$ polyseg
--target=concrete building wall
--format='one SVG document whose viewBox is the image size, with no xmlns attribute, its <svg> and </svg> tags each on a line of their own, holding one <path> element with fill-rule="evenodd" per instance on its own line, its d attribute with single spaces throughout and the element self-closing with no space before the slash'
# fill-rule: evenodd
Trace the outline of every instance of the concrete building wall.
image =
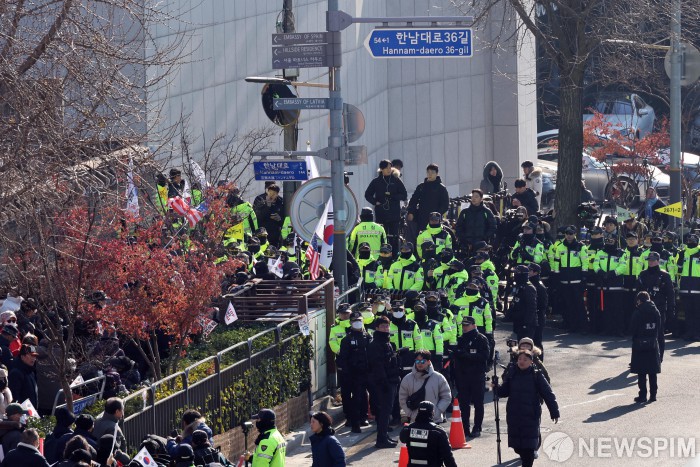
<svg viewBox="0 0 700 467">
<path fill-rule="evenodd" d="M 474 57 L 469 59 L 372 59 L 362 44 L 373 25 L 354 25 L 343 31 L 343 61 L 341 84 L 345 101 L 360 108 L 366 117 L 366 134 L 356 143 L 368 146 L 369 165 L 352 167 L 351 186 L 362 206 L 364 189 L 375 175 L 378 160 L 400 158 L 405 161 L 404 180 L 410 193 L 423 178 L 425 166 L 432 161 L 440 165 L 442 178 L 452 195 L 464 194 L 479 184 L 485 162 L 496 159 L 503 167 L 507 178 L 512 181 L 519 171 L 519 161 L 534 158 L 536 126 L 534 79 L 534 49 L 528 46 L 515 53 L 514 46 L 493 52 L 486 43 L 502 26 L 501 20 L 493 20 L 475 32 Z M 271 66 L 271 36 L 282 7 L 282 0 L 183 0 L 163 3 L 178 20 L 167 26 L 154 27 L 152 33 L 158 41 L 167 41 L 174 31 L 186 31 L 191 38 L 187 48 L 191 58 L 179 67 L 171 82 L 149 97 L 153 109 L 163 106 L 162 118 L 156 122 L 155 109 L 151 116 L 153 128 L 165 128 L 184 114 L 190 114 L 190 133 L 197 138 L 190 150 L 196 157 L 216 134 L 231 134 L 270 125 L 260 104 L 261 85 L 245 83 L 244 77 L 253 75 L 276 76 Z M 340 5 L 349 15 L 366 17 L 457 14 L 449 0 L 346 0 Z M 309 140 L 313 149 L 327 147 L 328 130 L 328 111 L 304 111 L 300 120 L 299 149 L 304 150 Z M 325 31 L 326 0 L 294 0 L 297 32 Z M 328 82 L 327 69 L 301 69 L 301 81 Z M 299 95 L 306 97 L 328 96 L 324 89 L 299 88 Z M 271 149 L 282 149 L 283 141 L 281 130 Z M 319 161 L 322 173 L 330 170 L 328 162 Z M 261 184 L 254 184 L 250 197 L 261 190 Z"/>
</svg>

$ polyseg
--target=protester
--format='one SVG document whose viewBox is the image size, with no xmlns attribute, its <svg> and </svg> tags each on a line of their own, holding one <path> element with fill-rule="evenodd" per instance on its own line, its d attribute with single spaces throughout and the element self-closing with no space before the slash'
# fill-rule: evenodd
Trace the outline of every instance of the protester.
<svg viewBox="0 0 700 467">
<path fill-rule="evenodd" d="M 374 207 L 375 215 L 375 221 L 384 227 L 389 242 L 392 246 L 394 252 L 398 252 L 399 248 L 399 224 L 401 220 L 401 202 L 407 200 L 407 194 L 405 186 L 401 180 L 398 170 L 393 169 L 390 160 L 382 160 L 379 165 L 378 174 L 376 178 L 374 178 L 365 191 L 365 200 Z"/>
<path fill-rule="evenodd" d="M 124 410 L 123 401 L 118 398 L 109 398 L 105 404 L 104 413 L 96 421 L 91 435 L 98 440 L 105 434 L 116 434 L 116 448 L 122 449 L 126 449 L 126 441 L 121 429 L 118 424 L 120 420 L 124 417 Z"/>
<path fill-rule="evenodd" d="M 47 467 L 50 465 L 46 458 L 39 452 L 39 435 L 36 429 L 27 429 L 21 435 L 21 439 L 16 448 L 7 453 L 2 463 L 2 467 Z"/>
</svg>

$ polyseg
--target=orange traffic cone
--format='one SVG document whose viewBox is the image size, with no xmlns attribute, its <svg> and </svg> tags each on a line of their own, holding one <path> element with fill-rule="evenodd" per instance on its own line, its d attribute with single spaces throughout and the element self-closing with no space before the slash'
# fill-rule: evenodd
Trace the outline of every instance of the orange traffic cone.
<svg viewBox="0 0 700 467">
<path fill-rule="evenodd" d="M 453 402 L 453 409 L 451 419 L 451 423 L 449 439 L 452 449 L 459 449 L 466 448 L 470 449 L 471 447 L 466 441 L 463 424 L 462 423 L 461 413 L 457 398 L 455 398 Z"/>
<path fill-rule="evenodd" d="M 409 454 L 408 456 L 407 446 L 403 443 L 401 443 L 400 453 L 398 463 L 398 467 L 407 467 L 409 462 Z"/>
</svg>

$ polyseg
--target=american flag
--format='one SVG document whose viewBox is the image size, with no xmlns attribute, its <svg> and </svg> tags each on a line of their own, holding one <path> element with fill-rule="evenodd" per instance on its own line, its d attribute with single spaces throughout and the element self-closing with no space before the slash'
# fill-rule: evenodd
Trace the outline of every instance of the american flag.
<svg viewBox="0 0 700 467">
<path fill-rule="evenodd" d="M 168 206 L 180 215 L 186 218 L 190 226 L 193 227 L 201 220 L 208 209 L 208 203 L 206 200 L 195 209 L 191 208 L 186 201 L 179 196 L 177 196 L 168 200 Z"/>
</svg>

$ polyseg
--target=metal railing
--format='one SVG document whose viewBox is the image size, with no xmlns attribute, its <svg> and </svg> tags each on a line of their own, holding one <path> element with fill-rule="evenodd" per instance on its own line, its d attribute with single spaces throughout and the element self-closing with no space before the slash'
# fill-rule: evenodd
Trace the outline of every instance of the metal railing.
<svg viewBox="0 0 700 467">
<path fill-rule="evenodd" d="M 234 295 L 220 297 L 222 303 L 232 299 L 240 320 L 242 315 L 250 320 L 277 321 L 286 313 L 286 318 L 274 327 L 259 333 L 194 364 L 147 387 L 137 391 L 124 398 L 125 414 L 122 429 L 130 447 L 137 447 L 147 434 L 167 435 L 175 428 L 180 426 L 181 413 L 187 408 L 200 408 L 211 407 L 213 411 L 221 409 L 223 391 L 240 381 L 246 371 L 260 365 L 267 360 L 281 358 L 290 347 L 292 340 L 302 335 L 299 331 L 283 338 L 283 327 L 288 326 L 298 326 L 299 319 L 311 310 L 326 309 L 326 316 L 334 316 L 333 279 L 326 281 L 302 281 L 298 284 L 287 281 L 263 281 Z M 290 294 L 281 301 L 279 296 L 280 282 L 287 286 L 291 285 L 304 294 Z M 237 426 L 242 420 L 236 420 L 232 412 L 228 420 L 221 420 L 224 430 Z M 285 307 L 283 311 L 275 311 L 281 302 Z M 270 345 L 266 344 L 273 335 Z"/>
<path fill-rule="evenodd" d="M 77 385 L 71 386 L 71 390 L 76 391 L 79 395 L 82 391 L 78 389 L 84 387 L 91 391 L 93 390 L 89 388 L 95 387 L 95 391 L 87 395 L 81 395 L 80 398 L 73 401 L 73 410 L 76 414 L 103 397 L 106 381 L 106 377 L 103 375 L 85 381 Z M 55 415 L 55 411 L 59 408 L 66 406 L 65 398 L 63 389 L 59 389 L 56 394 L 51 415 Z M 61 405 L 59 405 L 59 399 L 63 401 Z"/>
</svg>

